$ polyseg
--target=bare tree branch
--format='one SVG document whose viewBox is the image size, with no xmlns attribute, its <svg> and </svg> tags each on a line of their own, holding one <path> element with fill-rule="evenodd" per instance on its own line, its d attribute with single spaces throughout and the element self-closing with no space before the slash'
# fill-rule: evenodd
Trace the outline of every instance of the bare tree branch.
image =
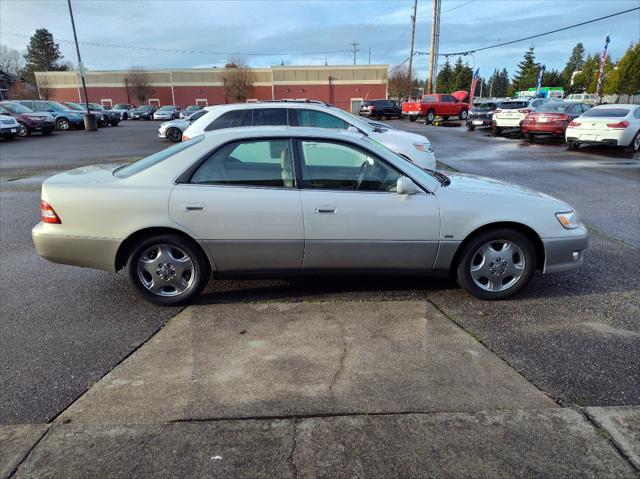
<svg viewBox="0 0 640 479">
<path fill-rule="evenodd" d="M 139 66 L 133 66 L 127 75 L 126 79 L 129 86 L 138 100 L 140 104 L 145 104 L 151 93 L 151 78 L 146 70 Z"/>
<path fill-rule="evenodd" d="M 253 85 L 255 81 L 255 75 L 247 65 L 241 59 L 229 59 L 225 66 L 226 70 L 223 76 L 224 88 L 226 96 L 233 98 L 235 102 L 240 103 L 244 102 L 250 97 L 253 92 Z"/>
</svg>

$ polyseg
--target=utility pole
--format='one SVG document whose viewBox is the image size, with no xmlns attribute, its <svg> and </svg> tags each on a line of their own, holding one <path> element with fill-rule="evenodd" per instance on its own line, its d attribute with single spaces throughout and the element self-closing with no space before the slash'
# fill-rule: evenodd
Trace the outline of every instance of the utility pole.
<svg viewBox="0 0 640 479">
<path fill-rule="evenodd" d="M 414 5 L 412 18 L 412 27 L 410 43 L 410 52 L 408 68 L 408 75 L 409 87 L 408 86 L 409 95 L 408 93 L 409 98 L 412 98 L 412 76 L 413 72 L 412 67 L 414 52 L 414 46 L 415 30 L 416 22 L 417 4 L 417 0 L 414 0 Z"/>
<path fill-rule="evenodd" d="M 370 66 L 371 62 L 371 47 L 369 47 L 368 52 L 368 63 Z"/>
<path fill-rule="evenodd" d="M 354 42 L 349 45 L 352 45 L 353 55 L 353 65 L 356 65 L 356 53 L 360 50 L 356 48 L 361 44 Z"/>
<path fill-rule="evenodd" d="M 439 39 L 440 23 L 441 0 L 432 0 L 433 4 L 432 25 L 430 51 L 429 69 L 426 88 L 427 93 L 434 93 L 436 88 L 437 63 Z"/>
<path fill-rule="evenodd" d="M 75 25 L 71 4 L 71 0 L 67 0 L 70 15 L 74 38 L 76 48 L 79 67 L 83 88 L 85 100 L 86 112 L 84 116 L 85 131 L 97 131 L 97 124 L 95 115 L 91 113 L 89 106 L 87 89 L 84 74 L 84 70 L 81 59 L 78 43 Z"/>
</svg>

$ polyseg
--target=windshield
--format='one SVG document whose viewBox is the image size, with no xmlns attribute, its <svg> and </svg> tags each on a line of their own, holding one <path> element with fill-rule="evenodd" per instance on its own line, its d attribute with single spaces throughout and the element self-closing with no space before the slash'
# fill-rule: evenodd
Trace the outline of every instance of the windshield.
<svg viewBox="0 0 640 479">
<path fill-rule="evenodd" d="M 93 103 L 90 103 L 91 108 L 92 108 L 96 110 L 104 110 L 104 109 L 101 105 Z"/>
<path fill-rule="evenodd" d="M 567 111 L 571 105 L 566 103 L 546 103 L 536 108 L 536 112 L 560 113 L 563 113 Z"/>
<path fill-rule="evenodd" d="M 69 102 L 65 103 L 69 108 L 75 110 L 84 111 L 85 109 L 85 108 L 75 103 L 74 103 Z"/>
<path fill-rule="evenodd" d="M 516 102 L 506 102 L 502 104 L 501 103 L 500 109 L 507 110 L 526 108 L 528 107 L 529 103 L 525 101 L 520 101 Z"/>
<path fill-rule="evenodd" d="M 376 131 L 376 128 L 364 121 L 360 118 L 350 113 L 331 106 L 331 111 L 337 116 L 350 123 L 354 126 L 362 130 L 368 134 Z"/>
<path fill-rule="evenodd" d="M 175 107 L 173 106 L 164 106 L 160 108 L 159 111 L 166 111 L 175 109 Z"/>
<path fill-rule="evenodd" d="M 143 105 L 139 107 L 138 106 L 138 110 L 149 110 L 153 108 L 151 105 Z"/>
<path fill-rule="evenodd" d="M 57 111 L 68 110 L 68 108 L 60 103 L 53 101 L 48 101 L 47 104 L 48 106 Z"/>
<path fill-rule="evenodd" d="M 17 114 L 33 113 L 33 110 L 30 109 L 20 104 L 16 103 L 2 103 L 2 106 L 11 112 Z"/>
<path fill-rule="evenodd" d="M 198 143 L 204 139 L 204 135 L 200 135 L 193 138 L 170 147 L 127 165 L 122 166 L 113 171 L 113 175 L 119 178 L 127 178 L 131 176 L 147 169 L 186 149 Z"/>
<path fill-rule="evenodd" d="M 192 111 L 201 109 L 201 106 L 191 105 L 186 108 L 186 111 Z"/>
<path fill-rule="evenodd" d="M 482 111 L 491 111 L 496 109 L 497 108 L 497 104 L 489 102 L 489 103 L 483 102 L 485 103 L 477 103 L 473 106 L 475 110 Z"/>
<path fill-rule="evenodd" d="M 623 117 L 627 116 L 630 110 L 625 108 L 592 108 L 586 112 L 581 116 L 586 117 Z"/>
<path fill-rule="evenodd" d="M 117 104 L 113 107 L 114 111 L 116 109 L 128 109 L 129 107 L 129 105 L 125 104 Z"/>
</svg>

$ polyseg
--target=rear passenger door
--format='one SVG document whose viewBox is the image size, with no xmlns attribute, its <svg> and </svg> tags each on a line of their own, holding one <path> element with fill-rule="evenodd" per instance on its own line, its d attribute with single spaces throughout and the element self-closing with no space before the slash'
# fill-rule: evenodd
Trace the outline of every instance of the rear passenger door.
<svg viewBox="0 0 640 479">
<path fill-rule="evenodd" d="M 350 125 L 349 123 L 329 113 L 317 110 L 299 108 L 291 108 L 289 111 L 289 122 L 291 126 L 314 127 L 334 129 L 347 129 Z"/>
</svg>

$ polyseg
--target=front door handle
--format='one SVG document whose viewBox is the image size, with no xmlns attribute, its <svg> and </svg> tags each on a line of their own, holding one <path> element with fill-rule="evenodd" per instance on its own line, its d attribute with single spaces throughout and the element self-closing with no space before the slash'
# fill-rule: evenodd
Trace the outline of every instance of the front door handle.
<svg viewBox="0 0 640 479">
<path fill-rule="evenodd" d="M 188 212 L 191 211 L 201 211 L 205 210 L 205 203 L 182 203 L 181 205 L 181 209 Z"/>
<path fill-rule="evenodd" d="M 317 206 L 315 209 L 315 213 L 320 214 L 331 214 L 336 213 L 337 208 L 333 205 L 323 205 L 321 206 Z"/>
</svg>

